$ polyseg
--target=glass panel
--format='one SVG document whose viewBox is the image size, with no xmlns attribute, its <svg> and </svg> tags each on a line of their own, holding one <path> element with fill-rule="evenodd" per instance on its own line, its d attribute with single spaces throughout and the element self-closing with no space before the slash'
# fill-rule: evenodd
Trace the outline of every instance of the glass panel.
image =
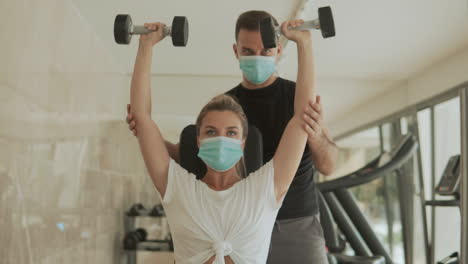
<svg viewBox="0 0 468 264">
<path fill-rule="evenodd" d="M 431 130 L 431 109 L 427 108 L 418 112 L 417 117 L 418 121 L 419 135 L 419 142 L 421 154 L 422 166 L 422 170 L 425 186 L 424 184 L 425 194 L 426 200 L 430 200 L 432 196 L 433 188 L 432 178 L 431 159 L 431 155 L 433 147 L 431 139 L 432 135 Z M 431 214 L 431 207 L 426 207 L 427 222 L 428 226 L 428 230 L 431 230 L 432 221 Z"/>
<path fill-rule="evenodd" d="M 380 154 L 380 146 L 379 131 L 378 126 L 358 133 L 340 140 L 336 142 L 340 149 L 337 165 L 337 169 L 331 177 L 337 177 L 345 175 L 358 169 L 366 164 Z"/>
<path fill-rule="evenodd" d="M 458 97 L 435 106 L 434 110 L 435 118 L 435 179 L 436 185 L 441 177 L 444 169 L 450 157 L 456 154 L 460 154 L 460 102 Z M 460 221 L 459 208 L 455 207 L 445 208 L 438 207 L 435 214 L 436 220 L 435 259 L 437 261 L 456 251 L 460 251 Z M 453 199 L 453 197 L 445 197 L 437 196 L 436 199 Z"/>
<path fill-rule="evenodd" d="M 387 123 L 382 125 L 382 137 L 383 143 L 382 141 L 383 146 L 383 150 L 387 152 L 390 151 L 392 146 L 391 141 L 392 133 L 391 135 L 392 127 L 390 123 Z"/>
<path fill-rule="evenodd" d="M 406 135 L 408 132 L 408 122 L 407 117 L 402 117 L 400 120 L 401 133 L 402 135 Z"/>
<path fill-rule="evenodd" d="M 337 164 L 338 164 L 336 172 L 330 177 L 336 177 L 343 176 L 360 168 L 380 155 L 380 145 L 379 128 L 375 127 L 358 133 L 341 140 L 337 141 L 337 145 L 340 146 L 340 151 Z M 370 202 L 374 201 L 375 194 L 375 188 L 369 188 L 374 190 L 374 193 L 365 193 L 365 189 L 359 188 L 354 188 L 353 194 L 356 195 L 356 189 L 359 193 L 356 197 L 360 209 L 366 213 L 366 208 L 372 207 L 378 210 L 379 206 L 370 204 Z M 354 254 L 348 245 L 346 252 L 348 254 Z M 376 184 L 380 186 L 381 182 Z M 373 182 L 374 186 L 377 182 Z"/>
<path fill-rule="evenodd" d="M 403 255 L 401 229 L 401 224 L 399 220 L 399 212 L 398 195 L 395 177 L 388 177 L 393 179 L 387 189 L 383 178 L 359 187 L 350 189 L 356 199 L 361 210 L 368 220 L 373 228 L 375 233 L 389 253 L 393 252 L 399 262 Z M 381 151 L 380 137 L 378 128 L 372 128 L 342 140 L 338 144 L 342 150 L 340 163 L 339 168 L 345 166 L 346 171 L 343 171 L 340 175 L 351 172 L 361 167 L 378 156 Z M 387 151 L 391 149 L 391 125 L 387 124 L 382 126 L 383 131 L 382 135 L 384 148 Z M 399 245 L 394 248 L 393 245 Z"/>
<path fill-rule="evenodd" d="M 385 215 L 383 215 L 374 219 L 376 225 L 380 225 L 387 228 L 380 230 L 380 236 L 385 239 L 384 244 L 391 255 L 394 263 L 404 263 L 404 251 L 402 229 L 402 223 L 400 213 L 400 207 L 397 175 L 393 173 L 382 179 L 383 185 L 382 191 L 383 199 L 383 204 L 385 208 Z M 399 143 L 395 141 L 400 137 L 393 132 L 398 131 L 394 128 L 395 124 L 387 123 L 382 126 L 382 142 L 384 151 L 390 151 L 395 144 Z"/>
<path fill-rule="evenodd" d="M 413 228 L 412 235 L 412 246 L 411 244 L 413 255 L 413 263 L 426 263 L 426 247 L 424 235 L 425 235 L 424 216 L 422 210 L 426 210 L 425 206 L 422 207 L 422 203 L 424 203 L 427 198 L 427 193 L 422 201 L 421 195 L 421 184 L 428 184 L 427 180 L 420 184 L 420 178 L 423 177 L 422 173 L 419 166 L 419 160 L 416 156 L 413 160 L 413 180 L 414 184 L 413 201 L 413 213 L 412 211 L 413 220 L 412 224 Z M 408 131 L 414 134 L 418 134 L 418 124 L 417 115 L 416 113 L 413 115 L 402 118 L 402 122 L 406 121 Z M 403 127 L 405 125 L 402 125 L 402 133 L 404 132 Z"/>
</svg>

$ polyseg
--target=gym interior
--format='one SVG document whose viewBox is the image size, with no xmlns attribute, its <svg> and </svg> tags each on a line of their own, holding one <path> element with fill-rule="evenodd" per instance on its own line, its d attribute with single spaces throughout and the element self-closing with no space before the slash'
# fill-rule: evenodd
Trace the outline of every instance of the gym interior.
<svg viewBox="0 0 468 264">
<path fill-rule="evenodd" d="M 468 0 L 438 1 L 335 1 L 317 0 L 267 1 L 174 1 L 2 0 L 0 4 L 1 23 L 0 84 L 0 263 L 17 264 L 98 263 L 175 263 L 168 222 L 147 172 L 136 140 L 125 121 L 130 97 L 129 90 L 138 42 L 136 35 L 127 45 L 116 44 L 115 33 L 116 14 L 130 14 L 134 25 L 158 21 L 171 25 L 175 16 L 187 17 L 190 26 L 188 40 L 181 48 L 165 38 L 155 52 L 150 82 L 159 84 L 152 94 L 153 118 L 157 121 L 166 140 L 177 143 L 184 127 L 195 122 L 196 116 L 209 99 L 239 84 L 242 74 L 233 51 L 235 21 L 242 12 L 249 10 L 266 10 L 282 21 L 293 19 L 316 20 L 318 7 L 330 6 L 333 13 L 336 36 L 324 38 L 318 30 L 312 30 L 317 92 L 322 97 L 326 123 L 340 151 L 336 169 L 330 176 L 318 175 L 316 184 L 323 193 L 321 216 L 329 254 L 368 257 L 370 262 L 353 262 L 337 256 L 334 263 L 468 263 L 468 141 Z M 284 51 L 278 63 L 278 75 L 295 81 L 297 71 L 297 54 L 293 44 L 280 37 Z M 139 228 L 145 233 L 143 238 L 128 235 Z"/>
</svg>

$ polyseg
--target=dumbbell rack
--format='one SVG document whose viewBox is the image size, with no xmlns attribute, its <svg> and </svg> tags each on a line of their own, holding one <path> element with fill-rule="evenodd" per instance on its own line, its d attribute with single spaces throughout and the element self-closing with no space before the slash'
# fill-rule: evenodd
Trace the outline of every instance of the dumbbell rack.
<svg viewBox="0 0 468 264">
<path fill-rule="evenodd" d="M 141 242 L 138 242 L 135 249 L 128 249 L 124 247 L 127 258 L 127 264 L 137 264 L 137 251 L 173 251 L 173 246 L 172 239 L 168 239 L 160 240 L 145 240 Z M 163 211 L 159 213 L 155 213 L 150 211 L 146 209 L 140 204 L 134 204 L 124 215 L 124 230 L 126 235 L 137 230 L 137 228 L 135 225 L 137 217 L 143 217 L 164 218 L 166 217 Z M 140 206 L 140 209 L 136 210 L 134 209 Z"/>
</svg>

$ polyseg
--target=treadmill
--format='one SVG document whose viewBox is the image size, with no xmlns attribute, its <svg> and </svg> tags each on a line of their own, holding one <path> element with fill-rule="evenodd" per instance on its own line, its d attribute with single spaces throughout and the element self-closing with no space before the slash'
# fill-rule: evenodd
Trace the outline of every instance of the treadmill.
<svg viewBox="0 0 468 264">
<path fill-rule="evenodd" d="M 318 183 L 317 186 L 320 191 L 319 199 L 321 224 L 323 228 L 328 254 L 330 264 L 353 264 L 357 263 L 366 264 L 389 264 L 394 263 L 382 244 L 377 237 L 366 218 L 360 210 L 353 195 L 349 190 L 350 188 L 362 185 L 384 177 L 392 177 L 392 172 L 396 172 L 413 157 L 418 147 L 417 139 L 411 133 L 407 133 L 400 141 L 395 148 L 388 152 L 384 152 L 363 167 L 349 174 L 333 180 Z M 354 251 L 355 255 L 351 256 L 344 254 L 345 245 L 347 241 Z M 344 241 L 340 233 L 345 237 Z"/>
</svg>

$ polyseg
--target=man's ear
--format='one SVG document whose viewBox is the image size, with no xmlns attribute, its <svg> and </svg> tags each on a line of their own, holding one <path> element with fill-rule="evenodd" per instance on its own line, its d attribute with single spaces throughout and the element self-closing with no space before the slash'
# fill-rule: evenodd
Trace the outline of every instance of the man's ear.
<svg viewBox="0 0 468 264">
<path fill-rule="evenodd" d="M 237 45 L 235 42 L 233 45 L 233 50 L 235 55 L 237 59 L 239 59 L 238 48 L 237 50 Z"/>
</svg>

